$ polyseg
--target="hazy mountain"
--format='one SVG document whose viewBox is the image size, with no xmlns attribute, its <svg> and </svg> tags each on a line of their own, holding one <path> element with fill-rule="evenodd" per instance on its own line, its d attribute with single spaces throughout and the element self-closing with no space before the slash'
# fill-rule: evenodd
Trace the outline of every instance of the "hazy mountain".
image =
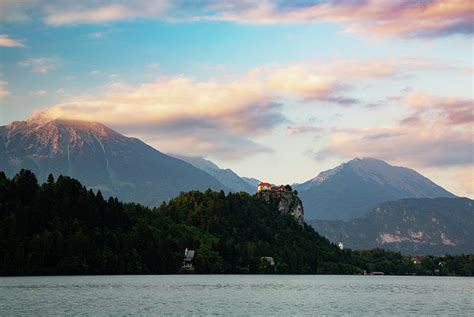
<svg viewBox="0 0 474 317">
<path fill-rule="evenodd" d="M 406 198 L 422 198 L 451 197 L 455 196 L 412 169 L 394 166 L 380 160 L 369 158 L 360 159 L 356 158 L 335 168 L 323 172 L 314 178 L 304 183 L 295 185 L 294 186 L 303 202 L 307 219 L 348 220 L 358 217 L 371 208 L 385 201 Z"/>
<path fill-rule="evenodd" d="M 260 182 L 261 181 L 255 178 L 243 177 L 240 178 L 247 183 L 253 188 L 257 188 L 257 187 Z"/>
<path fill-rule="evenodd" d="M 0 127 L 0 170 L 11 176 L 23 168 L 32 170 L 41 180 L 45 180 L 49 173 L 67 175 L 77 178 L 86 186 L 101 190 L 106 195 L 115 195 L 123 200 L 140 202 L 147 205 L 158 205 L 162 202 L 178 195 L 181 191 L 212 189 L 226 189 L 224 185 L 208 174 L 181 160 L 165 155 L 137 139 L 124 136 L 99 123 L 64 120 L 50 120 L 40 114 L 26 121 L 13 122 L 9 125 Z"/>
<path fill-rule="evenodd" d="M 252 194 L 256 192 L 257 186 L 259 181 L 254 179 L 248 178 L 242 178 L 238 176 L 235 172 L 230 169 L 223 169 L 219 168 L 216 164 L 209 160 L 207 160 L 202 157 L 190 157 L 178 155 L 172 155 L 180 159 L 209 174 L 215 178 L 229 189 L 234 192 L 247 192 Z"/>
<path fill-rule="evenodd" d="M 346 248 L 361 249 L 366 249 L 378 247 L 400 251 L 405 254 L 421 255 L 426 254 L 441 255 L 447 253 L 451 254 L 474 253 L 474 201 L 466 198 L 440 198 L 430 199 L 422 198 L 416 199 L 412 198 L 385 202 L 366 213 L 361 217 L 348 222 L 323 220 L 316 220 L 308 221 L 319 233 L 334 242 L 342 241 Z"/>
</svg>

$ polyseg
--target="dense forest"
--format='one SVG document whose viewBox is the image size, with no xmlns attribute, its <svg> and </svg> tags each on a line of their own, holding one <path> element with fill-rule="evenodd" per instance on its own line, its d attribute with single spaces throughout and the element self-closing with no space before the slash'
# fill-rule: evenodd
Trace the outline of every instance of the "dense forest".
<svg viewBox="0 0 474 317">
<path fill-rule="evenodd" d="M 435 257 L 424 257 L 419 265 L 399 253 L 378 249 L 363 251 L 340 250 L 306 224 L 300 226 L 291 215 L 280 215 L 275 206 L 246 193 L 202 192 L 195 191 L 184 193 L 159 207 L 152 209 L 133 203 L 123 203 L 114 198 L 104 199 L 101 193 L 88 190 L 76 180 L 69 177 L 60 176 L 55 180 L 51 174 L 46 183 L 39 185 L 34 173 L 23 169 L 10 180 L 0 171 L 0 275 L 96 274 L 168 274 L 180 272 L 185 248 L 197 250 L 193 262 L 196 273 L 255 273 L 326 274 L 360 274 L 364 272 L 380 271 L 386 274 L 474 275 L 474 255 Z M 270 266 L 264 257 L 274 257 L 275 267 Z"/>
</svg>

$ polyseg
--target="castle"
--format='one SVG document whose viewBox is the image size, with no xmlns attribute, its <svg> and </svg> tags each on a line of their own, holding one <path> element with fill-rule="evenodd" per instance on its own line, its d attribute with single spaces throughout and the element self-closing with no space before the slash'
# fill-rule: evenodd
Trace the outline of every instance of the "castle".
<svg viewBox="0 0 474 317">
<path fill-rule="evenodd" d="M 273 191 L 284 191 L 286 190 L 285 186 L 282 185 L 278 186 L 273 186 L 269 183 L 265 182 L 261 182 L 258 184 L 257 191 L 257 192 L 268 191 L 268 190 Z"/>
</svg>

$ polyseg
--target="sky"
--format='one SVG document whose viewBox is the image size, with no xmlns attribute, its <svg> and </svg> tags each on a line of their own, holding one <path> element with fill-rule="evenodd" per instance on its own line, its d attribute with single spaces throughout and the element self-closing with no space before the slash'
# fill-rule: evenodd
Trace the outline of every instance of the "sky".
<svg viewBox="0 0 474 317">
<path fill-rule="evenodd" d="M 262 1 L 228 0 L 218 1 L 204 0 L 112 1 L 0 0 L 0 125 L 28 118 L 38 113 L 58 118 L 98 121 L 128 136 L 138 137 L 162 152 L 204 157 L 213 161 L 223 168 L 231 168 L 239 174 L 274 183 L 294 183 L 306 181 L 321 172 L 356 157 L 371 157 L 414 169 L 457 195 L 474 198 L 474 177 L 473 26 L 474 6 L 472 1 L 409 0 L 330 0 L 324 1 L 294 0 Z"/>
</svg>

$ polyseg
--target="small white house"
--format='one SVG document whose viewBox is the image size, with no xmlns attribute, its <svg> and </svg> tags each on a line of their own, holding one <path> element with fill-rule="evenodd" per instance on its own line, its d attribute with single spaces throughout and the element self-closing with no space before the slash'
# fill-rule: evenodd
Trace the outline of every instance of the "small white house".
<svg viewBox="0 0 474 317">
<path fill-rule="evenodd" d="M 340 250 L 343 250 L 344 248 L 344 246 L 342 242 L 339 242 L 338 246 Z"/>
<path fill-rule="evenodd" d="M 186 247 L 184 254 L 183 264 L 183 268 L 189 269 L 193 269 L 192 261 L 194 257 L 195 251 L 193 250 L 188 250 Z"/>
</svg>

